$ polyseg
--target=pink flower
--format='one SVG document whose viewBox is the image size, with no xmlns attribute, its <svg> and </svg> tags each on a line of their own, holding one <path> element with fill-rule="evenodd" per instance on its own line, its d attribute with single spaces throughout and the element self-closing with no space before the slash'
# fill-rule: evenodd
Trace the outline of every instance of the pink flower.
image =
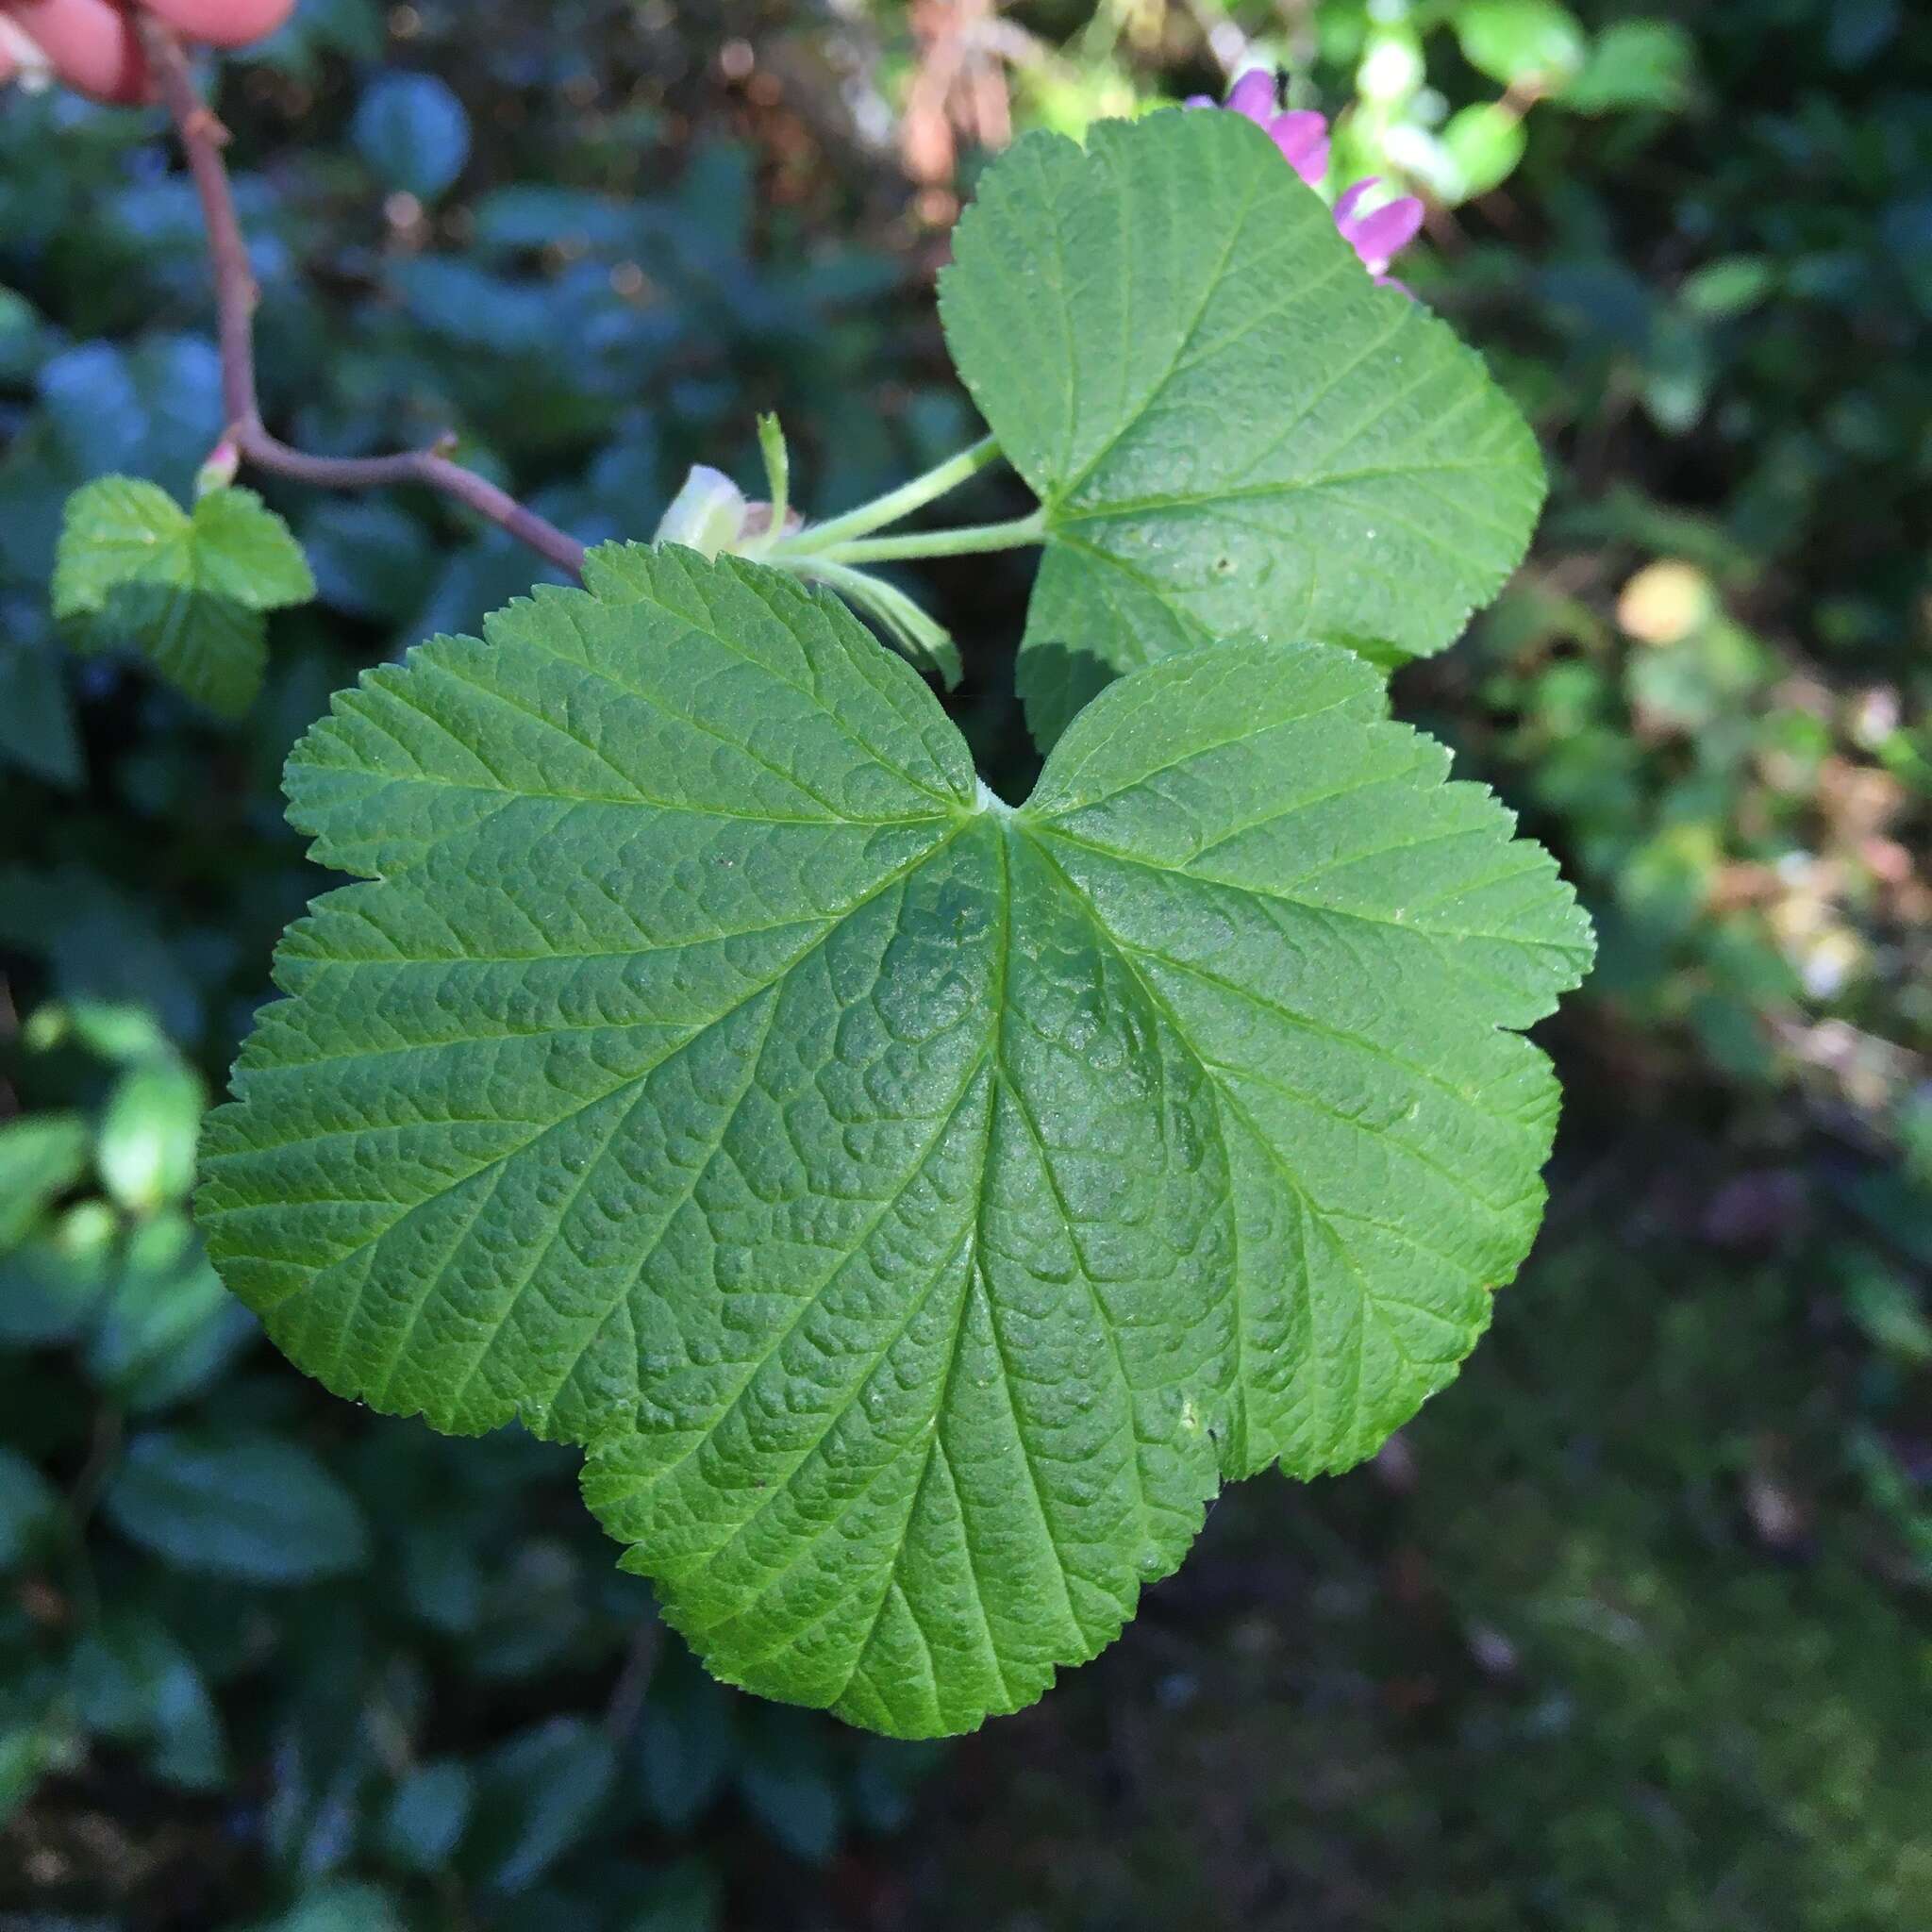
<svg viewBox="0 0 1932 1932">
<path fill-rule="evenodd" d="M 1328 126 L 1324 116 L 1309 110 L 1278 111 L 1276 78 L 1266 69 L 1250 69 L 1235 81 L 1223 107 L 1261 126 L 1303 181 L 1317 188 L 1327 175 L 1330 155 Z M 1363 214 L 1361 201 L 1379 184 L 1379 177 L 1370 177 L 1348 188 L 1334 208 L 1338 227 L 1379 285 L 1401 287 L 1385 273 L 1393 258 L 1415 238 L 1424 221 L 1424 206 L 1416 196 L 1400 196 Z M 1190 108 L 1215 106 L 1209 96 L 1198 95 L 1185 102 Z"/>
<path fill-rule="evenodd" d="M 1324 115 L 1308 110 L 1278 111 L 1275 78 L 1267 69 L 1250 69 L 1235 82 L 1224 104 L 1227 110 L 1242 115 L 1268 133 L 1291 166 L 1309 186 L 1317 186 L 1326 176 L 1329 156 L 1328 125 Z M 1209 96 L 1191 96 L 1186 104 L 1190 108 L 1214 106 Z"/>
<path fill-rule="evenodd" d="M 1391 259 L 1415 238 L 1423 224 L 1424 205 L 1415 196 L 1400 196 L 1366 213 L 1358 212 L 1362 201 L 1380 182 L 1374 175 L 1353 185 L 1338 201 L 1334 210 L 1337 226 L 1379 284 L 1392 283 L 1386 272 Z"/>
</svg>

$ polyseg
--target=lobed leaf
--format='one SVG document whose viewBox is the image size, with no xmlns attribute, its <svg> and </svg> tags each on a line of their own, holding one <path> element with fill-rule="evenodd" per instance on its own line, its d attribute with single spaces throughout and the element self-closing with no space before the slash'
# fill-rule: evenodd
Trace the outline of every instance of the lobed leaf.
<svg viewBox="0 0 1932 1932">
<path fill-rule="evenodd" d="M 1038 1697 L 1059 1666 L 1094 1656 L 1184 1554 L 1220 1481 L 1279 1461 L 1300 1474 L 1356 1461 L 1451 1376 L 1534 1234 L 1557 1095 L 1544 1059 L 1516 1035 L 1582 973 L 1589 934 L 1553 864 L 1480 789 L 1445 783 L 1446 754 L 1387 718 L 1376 674 L 1343 650 L 1240 642 L 1163 661 L 1113 685 L 1068 731 L 1024 808 L 992 798 L 929 690 L 832 600 L 756 565 L 632 547 L 592 553 L 584 591 L 544 591 L 490 620 L 484 640 L 439 639 L 341 698 L 291 760 L 291 812 L 325 862 L 365 876 L 319 901 L 277 956 L 286 1000 L 265 1011 L 206 1138 L 201 1211 L 216 1265 L 292 1358 L 341 1394 L 466 1432 L 511 1421 L 587 1447 L 586 1497 L 718 1675 L 901 1736 L 957 1731 Z"/>
<path fill-rule="evenodd" d="M 941 275 L 941 306 L 954 360 L 1006 455 L 1042 500 L 1047 542 L 1023 642 L 1020 679 L 1036 739 L 1050 745 L 1087 699 L 1115 675 L 1235 632 L 1341 643 L 1386 663 L 1441 650 L 1522 560 L 1544 484 L 1534 438 L 1472 351 L 1402 291 L 1374 286 L 1324 206 L 1260 130 L 1237 114 L 1195 112 L 1096 125 L 1084 151 L 1058 135 L 1028 135 L 991 170 L 956 233 L 954 264 Z"/>
<path fill-rule="evenodd" d="M 266 662 L 264 612 L 308 601 L 316 590 L 304 555 L 283 522 L 245 488 L 217 489 L 199 498 L 191 513 L 152 482 L 110 475 L 76 490 L 67 505 L 52 584 L 52 608 L 83 652 L 137 649 L 173 686 L 225 716 L 240 716 L 258 694 Z"/>
</svg>

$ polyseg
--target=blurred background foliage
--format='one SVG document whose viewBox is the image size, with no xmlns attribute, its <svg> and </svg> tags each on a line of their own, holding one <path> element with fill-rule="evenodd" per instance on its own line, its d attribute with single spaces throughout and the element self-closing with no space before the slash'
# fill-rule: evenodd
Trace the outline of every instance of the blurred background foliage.
<svg viewBox="0 0 1932 1932">
<path fill-rule="evenodd" d="M 1465 1376 L 1367 1471 L 1305 1491 L 1264 1479 L 1233 1492 L 1121 1644 L 1031 1712 L 943 1750 L 891 1745 L 711 1687 L 576 1507 L 570 1456 L 512 1434 L 458 1443 L 335 1403 L 285 1368 L 212 1279 L 186 1216 L 197 1121 L 266 982 L 273 940 L 319 885 L 277 808 L 284 752 L 356 671 L 526 588 L 531 560 L 436 501 L 272 492 L 310 550 L 323 601 L 274 620 L 269 690 L 242 725 L 223 726 L 131 667 L 65 653 L 45 610 L 52 545 L 67 491 L 108 469 L 185 490 L 221 425 L 197 218 L 154 118 L 16 96 L 0 103 L 0 1924 L 38 1930 L 674 1932 L 712 1927 L 1366 1927 L 1377 1932 L 1901 1928 L 1932 1924 L 1932 19 L 1904 0 L 570 0 L 553 7 L 304 0 L 294 26 L 219 80 L 258 272 L 268 413 L 310 448 L 361 454 L 441 434 L 584 537 L 646 534 L 691 460 L 756 478 L 754 413 L 783 414 L 806 506 L 829 513 L 943 456 L 973 434 L 930 306 L 947 228 L 987 152 L 1029 125 L 1074 129 L 1278 62 L 1296 102 L 1340 113 L 1336 183 L 1379 171 L 1431 201 L 1407 280 L 1482 347 L 1543 434 L 1555 493 L 1537 556 L 1463 645 L 1400 676 L 1397 703 L 1509 797 L 1583 886 L 1606 941 L 1596 977 L 1548 1031 L 1571 1096 L 1544 1242 Z M 912 581 L 959 636 L 969 673 L 955 711 L 1008 796 L 1031 776 L 1010 670 L 1028 563 L 936 563 Z M 961 515 L 1019 510 L 990 479 Z"/>
</svg>

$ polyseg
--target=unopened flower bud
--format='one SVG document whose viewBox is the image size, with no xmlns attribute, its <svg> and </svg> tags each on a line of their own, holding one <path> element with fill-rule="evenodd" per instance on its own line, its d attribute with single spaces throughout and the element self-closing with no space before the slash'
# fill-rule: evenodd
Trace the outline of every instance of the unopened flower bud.
<svg viewBox="0 0 1932 1932">
<path fill-rule="evenodd" d="M 729 477 L 710 466 L 700 464 L 692 467 L 681 490 L 664 513 L 656 534 L 657 542 L 680 544 L 697 551 L 708 559 L 734 551 L 746 533 L 748 500 Z"/>
<path fill-rule="evenodd" d="M 239 472 L 241 458 L 238 445 L 231 438 L 224 437 L 217 444 L 198 471 L 195 482 L 195 494 L 197 499 L 232 485 Z"/>
</svg>

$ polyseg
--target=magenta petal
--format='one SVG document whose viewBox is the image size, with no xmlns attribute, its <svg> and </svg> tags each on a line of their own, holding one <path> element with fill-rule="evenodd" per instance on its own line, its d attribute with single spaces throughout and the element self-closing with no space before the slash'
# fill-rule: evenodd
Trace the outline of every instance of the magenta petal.
<svg viewBox="0 0 1932 1932">
<path fill-rule="evenodd" d="M 1308 110 L 1296 110 L 1278 115 L 1269 123 L 1267 131 L 1283 156 L 1303 178 L 1312 185 L 1325 175 L 1328 151 L 1327 122 L 1322 114 Z"/>
<path fill-rule="evenodd" d="M 1251 69 L 1237 80 L 1227 95 L 1225 108 L 1265 127 L 1275 108 L 1276 84 L 1273 73 L 1265 69 Z"/>
<path fill-rule="evenodd" d="M 1404 196 L 1354 222 L 1348 237 L 1362 259 L 1377 272 L 1414 239 L 1423 225 L 1424 210 L 1423 203 L 1414 196 Z"/>
<path fill-rule="evenodd" d="M 1372 176 L 1355 183 L 1339 197 L 1334 209 L 1334 216 L 1338 226 L 1346 236 L 1350 234 L 1350 225 L 1356 209 L 1371 190 L 1379 185 L 1380 177 Z"/>
<path fill-rule="evenodd" d="M 1183 104 L 1184 108 L 1191 109 L 1214 107 L 1218 105 L 1209 95 L 1198 94 L 1185 98 Z"/>
</svg>

